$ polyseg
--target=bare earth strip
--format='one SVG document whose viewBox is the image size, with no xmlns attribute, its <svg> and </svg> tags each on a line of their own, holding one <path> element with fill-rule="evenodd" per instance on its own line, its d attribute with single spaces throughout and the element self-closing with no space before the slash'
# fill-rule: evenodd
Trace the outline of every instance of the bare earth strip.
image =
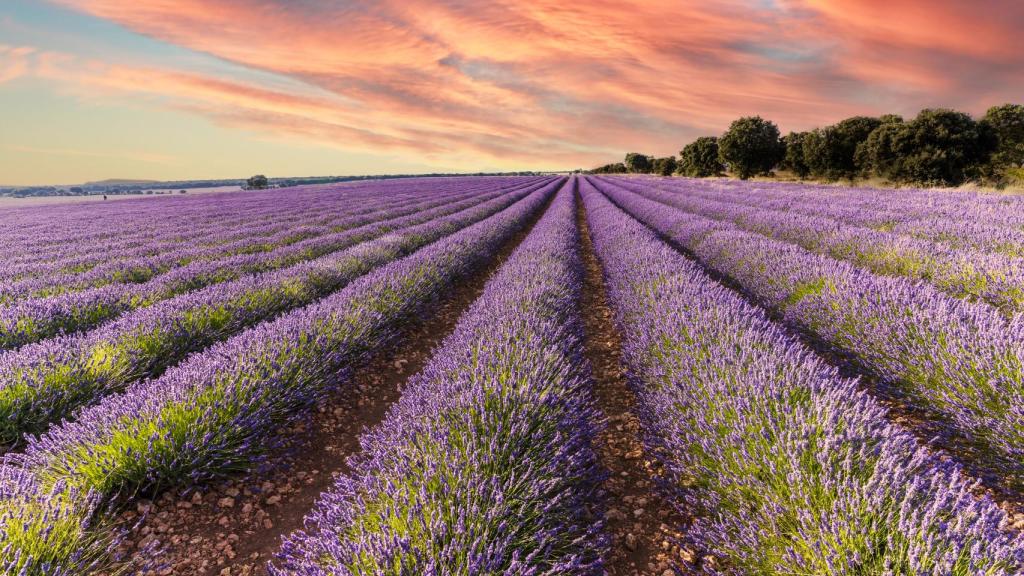
<svg viewBox="0 0 1024 576">
<path fill-rule="evenodd" d="M 621 338 L 614 324 L 611 310 L 607 305 L 601 269 L 594 252 L 582 205 L 577 197 L 577 221 L 581 231 L 583 257 L 585 272 L 581 303 L 585 337 L 585 352 L 592 367 L 595 384 L 595 398 L 608 426 L 598 437 L 595 447 L 601 462 L 610 474 L 605 483 L 608 502 L 608 528 L 612 538 L 612 551 L 606 567 L 609 576 L 645 575 L 670 576 L 677 573 L 674 568 L 685 574 L 690 573 L 689 563 L 694 554 L 678 545 L 682 535 L 677 529 L 687 524 L 686 518 L 661 497 L 654 480 L 658 474 L 656 461 L 646 453 L 641 440 L 639 420 L 633 411 L 636 404 L 636 399 L 626 380 L 621 359 Z"/>
</svg>

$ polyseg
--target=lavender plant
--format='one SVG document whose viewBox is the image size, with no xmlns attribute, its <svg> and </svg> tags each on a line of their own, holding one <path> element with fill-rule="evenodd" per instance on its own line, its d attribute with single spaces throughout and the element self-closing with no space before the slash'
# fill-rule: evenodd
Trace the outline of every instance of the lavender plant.
<svg viewBox="0 0 1024 576">
<path fill-rule="evenodd" d="M 927 281 L 942 291 L 959 298 L 988 302 L 1008 316 L 1021 312 L 1024 302 L 1024 258 L 957 248 L 907 235 L 844 224 L 831 218 L 770 209 L 753 201 L 722 201 L 699 181 L 689 181 L 669 187 L 651 186 L 625 179 L 607 179 L 606 181 L 661 203 L 718 220 L 734 223 L 738 228 L 799 245 L 807 250 L 850 262 L 878 274 L 900 276 Z"/>
</svg>

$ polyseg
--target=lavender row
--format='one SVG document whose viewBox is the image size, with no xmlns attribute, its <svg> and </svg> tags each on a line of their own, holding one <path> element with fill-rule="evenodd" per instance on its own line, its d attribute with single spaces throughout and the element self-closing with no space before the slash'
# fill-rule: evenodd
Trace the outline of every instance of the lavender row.
<svg viewBox="0 0 1024 576">
<path fill-rule="evenodd" d="M 459 279 L 495 253 L 548 200 L 557 184 L 537 191 L 503 211 L 359 279 L 332 296 L 243 333 L 194 356 L 156 380 L 147 381 L 82 412 L 78 420 L 52 429 L 43 437 L 32 440 L 24 454 L 7 456 L 4 463 L 21 471 L 0 473 L 0 477 L 17 478 L 6 491 L 8 498 L 0 502 L 0 567 L 17 574 L 75 575 L 109 547 L 109 531 L 92 528 L 84 517 L 120 494 L 154 491 L 203 482 L 255 467 L 279 439 L 278 430 L 304 417 L 315 403 L 346 381 L 350 371 L 374 351 L 396 337 L 401 323 L 421 311 Z M 69 526 L 67 530 L 47 530 L 50 525 Z"/>
<path fill-rule="evenodd" d="M 902 192 L 886 194 L 889 198 L 881 197 L 877 191 L 856 202 L 836 202 L 831 194 L 820 197 L 796 187 L 789 194 L 766 206 L 773 208 L 778 206 L 793 212 L 813 216 L 824 216 L 842 222 L 886 232 L 893 232 L 958 248 L 1024 258 L 1024 208 L 1014 197 L 989 194 L 976 195 L 992 203 L 985 210 L 972 209 L 970 202 L 957 202 L 955 193 L 935 193 L 916 200 L 905 197 Z M 748 201 L 759 198 L 759 194 L 737 187 L 729 196 Z M 945 208 L 939 211 L 933 208 L 938 203 L 944 203 Z M 889 206 L 885 209 L 878 209 L 879 205 Z"/>
<path fill-rule="evenodd" d="M 906 235 L 959 248 L 1024 258 L 1024 207 L 1014 197 L 989 194 L 977 194 L 965 199 L 950 191 L 932 192 L 915 197 L 903 191 L 883 191 L 871 189 L 852 189 L 846 194 L 838 193 L 848 189 L 798 184 L 780 184 L 721 182 L 707 182 L 695 188 L 687 181 L 679 183 L 689 193 L 705 194 L 715 198 L 738 202 L 815 217 L 825 217 L 846 224 Z M 986 200 L 980 207 L 971 203 L 971 199 Z M 660 181 L 660 185 L 675 189 L 670 182 Z"/>
<path fill-rule="evenodd" d="M 352 216 L 373 209 L 361 205 L 369 199 L 346 198 L 332 206 L 303 206 L 301 212 L 283 214 L 279 211 L 236 223 L 219 222 L 215 231 L 194 223 L 181 222 L 181 226 L 188 226 L 188 232 L 169 236 L 161 236 L 148 243 L 133 243 L 123 250 L 108 244 L 101 250 L 90 250 L 83 254 L 77 243 L 67 244 L 68 253 L 62 253 L 49 249 L 37 250 L 17 260 L 9 259 L 0 270 L 0 280 L 25 282 L 42 275 L 59 276 L 49 285 L 81 283 L 92 280 L 106 268 L 108 272 L 130 277 L 137 275 L 156 273 L 159 269 L 201 258 L 209 258 L 228 253 L 240 253 L 265 249 L 263 245 L 284 243 L 294 236 L 297 240 L 319 232 L 321 228 L 331 226 L 336 219 Z M 135 274 L 125 273 L 133 268 L 141 269 Z M 395 199 L 399 202 L 410 200 L 404 197 Z M 353 202 L 358 202 L 358 208 L 353 209 Z M 38 291 L 41 286 L 31 286 Z"/>
<path fill-rule="evenodd" d="M 719 181 L 716 185 L 720 192 L 741 195 L 755 194 L 777 204 L 795 209 L 836 209 L 836 213 L 860 222 L 891 223 L 947 219 L 975 224 L 988 224 L 996 227 L 1019 230 L 1024 224 L 1024 199 L 1020 196 L 950 190 L 925 190 L 908 188 L 893 190 L 875 188 L 808 184 L 804 183 Z"/>
<path fill-rule="evenodd" d="M 63 246 L 71 239 L 87 246 L 112 240 L 132 238 L 142 240 L 188 232 L 181 222 L 198 222 L 215 232 L 217 223 L 232 223 L 274 213 L 274 207 L 300 211 L 306 205 L 327 206 L 341 198 L 356 195 L 364 197 L 401 192 L 414 185 L 414 181 L 403 181 L 399 186 L 393 182 L 369 181 L 360 186 L 345 184 L 260 192 L 243 192 L 202 195 L 192 197 L 135 201 L 130 200 L 88 205 L 64 205 L 8 210 L 0 213 L 0 221 L 11 230 L 11 249 L 32 252 L 42 249 Z M 167 214 L 174 214 L 176 218 L 166 219 Z"/>
<path fill-rule="evenodd" d="M 162 256 L 166 262 L 156 262 L 162 266 L 186 263 L 190 260 L 267 250 L 278 244 L 300 240 L 305 237 L 327 232 L 337 219 L 364 213 L 367 205 L 380 205 L 383 200 L 396 203 L 420 201 L 424 195 L 441 192 L 464 193 L 489 190 L 500 186 L 527 185 L 522 179 L 508 179 L 502 182 L 475 182 L 468 179 L 452 179 L 446 186 L 393 189 L 389 191 L 369 187 L 357 192 L 349 190 L 344 193 L 328 190 L 311 199 L 286 193 L 278 204 L 233 223 L 228 221 L 220 211 L 200 215 L 209 222 L 202 223 L 180 217 L 172 218 L 178 230 L 166 230 L 151 241 L 141 242 L 126 238 L 105 242 L 101 250 L 91 249 L 82 254 L 79 240 L 61 246 L 71 254 L 62 256 L 52 249 L 38 250 L 28 255 L 35 258 L 32 262 L 16 263 L 10 257 L 2 269 L 15 275 L 30 271 L 36 276 L 47 269 L 67 273 L 69 278 L 49 285 L 61 286 L 90 279 L 74 276 L 75 272 L 100 273 L 93 269 L 100 263 L 106 264 L 112 273 L 131 277 L 124 269 L 132 267 L 120 262 L 125 259 Z M 151 266 L 144 260 L 135 264 L 142 274 L 152 274 Z M 139 228 L 147 230 L 158 224 L 149 222 Z M 266 238 L 276 233 L 277 238 Z"/>
<path fill-rule="evenodd" d="M 216 202 L 202 201 L 198 198 L 184 200 L 173 206 L 162 206 L 162 210 L 127 211 L 123 209 L 124 203 L 116 202 L 109 205 L 79 206 L 77 211 L 61 213 L 56 208 L 49 216 L 49 225 L 40 229 L 15 219 L 10 225 L 12 236 L 21 236 L 24 241 L 20 243 L 12 237 L 10 249 L 13 263 L 37 262 L 51 255 L 61 258 L 76 254 L 80 255 L 93 253 L 97 249 L 119 250 L 167 240 L 193 241 L 219 234 L 224 227 L 234 228 L 261 221 L 270 216 L 280 216 L 284 222 L 294 222 L 312 209 L 328 209 L 342 198 L 353 197 L 369 197 L 366 193 L 358 195 L 347 189 L 325 191 L 321 196 L 287 193 L 274 203 L 242 201 L 227 202 L 218 195 L 212 195 L 206 198 L 216 198 Z M 89 232 L 97 226 L 107 228 L 105 232 Z"/>
<path fill-rule="evenodd" d="M 268 235 L 273 227 L 278 232 L 311 224 L 329 224 L 331 217 L 340 212 L 349 212 L 367 202 L 377 202 L 381 199 L 410 200 L 439 189 L 486 189 L 488 183 L 474 182 L 468 179 L 450 179 L 441 186 L 412 186 L 412 181 L 401 187 L 378 185 L 355 190 L 350 187 L 325 188 L 316 194 L 302 194 L 294 191 L 278 192 L 278 201 L 256 210 L 242 210 L 251 202 L 249 198 L 234 197 L 233 201 L 223 200 L 198 213 L 183 211 L 170 217 L 146 213 L 128 221 L 134 227 L 92 244 L 77 236 L 51 247 L 37 248 L 17 258 L 9 257 L 3 267 L 11 267 L 16 272 L 19 266 L 47 266 L 51 261 L 61 272 L 82 272 L 104 262 L 107 256 L 124 257 L 155 255 L 178 252 L 185 246 L 238 251 L 261 249 L 257 236 Z M 525 179 L 505 179 L 501 184 L 507 185 Z M 101 218 L 87 210 L 80 210 L 86 215 Z M 493 189 L 499 183 L 492 181 L 489 187 Z"/>
<path fill-rule="evenodd" d="M 277 215 L 265 214 L 261 218 L 266 222 L 256 225 L 247 221 L 235 227 L 225 225 L 206 242 L 196 243 L 180 238 L 153 244 L 145 244 L 124 252 L 105 249 L 106 261 L 97 265 L 82 265 L 81 260 L 48 262 L 30 267 L 32 273 L 6 284 L 0 292 L 0 300 L 10 300 L 28 295 L 43 296 L 95 287 L 115 282 L 143 282 L 172 268 L 198 261 L 207 261 L 242 254 L 264 252 L 306 239 L 330 233 L 347 227 L 349 220 L 388 205 L 400 206 L 422 201 L 424 192 L 417 194 L 405 194 L 396 199 L 389 196 L 362 198 L 353 196 L 337 199 L 333 204 L 319 208 L 307 207 L 308 212 L 290 216 L 284 221 L 292 224 L 284 226 Z M 437 196 L 438 189 L 425 192 Z M 73 262 L 71 269 L 59 268 Z M 441 196 L 451 192 L 441 189 Z"/>
<path fill-rule="evenodd" d="M 66 268 L 56 261 L 54 269 L 46 270 L 47 264 L 43 264 L 30 274 L 9 278 L 0 285 L 0 302 L 10 304 L 26 299 L 52 297 L 113 284 L 134 284 L 146 282 L 173 269 L 193 263 L 208 262 L 237 255 L 257 254 L 330 232 L 330 228 L 360 214 L 342 214 L 328 226 L 316 226 L 307 223 L 283 226 L 276 221 L 259 226 L 249 226 L 244 240 L 227 242 L 223 244 L 192 244 L 187 240 L 174 240 L 141 248 L 142 254 L 134 255 L 135 249 L 122 252 L 106 251 L 104 261 Z M 223 238 L 235 235 L 237 230 L 227 229 Z"/>
<path fill-rule="evenodd" d="M 305 520 L 306 530 L 290 537 L 283 546 L 279 565 L 270 569 L 277 576 L 326 576 L 330 574 L 604 574 L 602 559 L 608 547 L 597 505 L 597 492 L 602 474 L 591 446 L 597 417 L 591 401 L 589 371 L 582 353 L 582 328 L 577 306 L 581 283 L 578 234 L 574 220 L 574 190 L 566 185 L 528 237 L 488 283 L 482 295 L 461 318 L 453 334 L 448 336 L 423 370 L 411 379 L 383 422 L 362 438 L 363 453 L 356 457 L 353 472 L 339 479 Z"/>
<path fill-rule="evenodd" d="M 297 212 L 305 206 L 330 206 L 345 198 L 366 198 L 399 195 L 420 189 L 438 189 L 460 184 L 537 180 L 537 177 L 492 177 L 488 178 L 421 178 L 394 180 L 371 180 L 356 184 L 350 183 L 299 187 L 280 190 L 232 192 L 163 199 L 131 200 L 85 205 L 76 204 L 4 210 L 0 214 L 0 222 L 11 231 L 11 248 L 32 253 L 42 249 L 64 246 L 70 241 L 80 242 L 84 246 L 103 247 L 108 242 L 134 238 L 138 242 L 189 233 L 189 229 L 181 225 L 185 222 L 202 222 L 213 234 L 218 231 L 217 225 L 225 222 L 230 224 L 274 213 L 276 207 Z M 171 213 L 175 218 L 166 218 Z"/>
<path fill-rule="evenodd" d="M 706 191 L 699 181 L 691 181 L 674 187 L 673 193 L 621 179 L 608 181 L 660 203 L 719 220 L 731 221 L 739 228 L 798 245 L 808 250 L 864 267 L 877 274 L 900 276 L 925 281 L 954 297 L 986 302 L 998 308 L 1009 316 L 1021 311 L 1024 301 L 1024 258 L 954 248 L 926 240 L 844 224 L 831 219 L 718 200 L 713 195 L 705 197 Z"/>
<path fill-rule="evenodd" d="M 974 498 L 974 483 L 952 462 L 923 448 L 909 432 L 889 423 L 883 408 L 774 325 L 763 312 L 707 276 L 696 264 L 680 255 L 586 184 L 583 193 L 595 247 L 608 284 L 610 301 L 624 338 L 624 358 L 632 387 L 637 391 L 642 427 L 651 449 L 663 464 L 670 495 L 685 512 L 698 515 L 688 535 L 715 560 L 703 562 L 706 572 L 722 574 L 906 574 L 944 576 L 951 574 L 1012 575 L 1024 570 L 1024 536 L 1004 532 L 1007 516 L 988 497 Z M 684 222 L 662 208 L 663 222 Z"/>
<path fill-rule="evenodd" d="M 708 267 L 732 279 L 765 306 L 780 313 L 787 322 L 806 331 L 856 361 L 858 365 L 907 395 L 912 401 L 940 416 L 944 423 L 980 446 L 990 468 L 1006 470 L 1009 479 L 1018 478 L 1024 462 L 1024 337 L 1020 320 L 1008 322 L 992 308 L 947 297 L 929 286 L 897 278 L 877 276 L 843 262 L 809 252 L 799 247 L 734 229 L 730 224 L 683 212 L 612 187 L 604 187 L 604 193 L 627 212 L 692 253 Z"/>
<path fill-rule="evenodd" d="M 188 355 L 292 308 L 304 306 L 345 286 L 352 279 L 444 236 L 498 212 L 531 193 L 527 190 L 508 194 L 454 214 L 385 234 L 387 229 L 379 230 L 378 239 L 290 268 L 246 277 L 187 294 L 133 312 L 92 332 L 40 342 L 0 356 L 0 441 L 6 446 L 16 446 L 26 434 L 41 433 L 52 423 L 71 416 L 81 406 L 91 404 L 141 379 L 156 376 Z"/>
<path fill-rule="evenodd" d="M 0 349 L 13 348 L 54 336 L 88 329 L 131 310 L 142 308 L 187 292 L 252 274 L 280 269 L 336 251 L 403 226 L 421 223 L 431 218 L 464 209 L 507 192 L 499 191 L 486 194 L 476 194 L 460 200 L 463 196 L 432 198 L 419 204 L 396 209 L 387 209 L 350 219 L 347 228 L 339 225 L 340 231 L 281 247 L 268 253 L 244 254 L 211 262 L 197 262 L 181 267 L 142 284 L 117 284 L 44 298 L 31 298 L 0 308 Z"/>
</svg>

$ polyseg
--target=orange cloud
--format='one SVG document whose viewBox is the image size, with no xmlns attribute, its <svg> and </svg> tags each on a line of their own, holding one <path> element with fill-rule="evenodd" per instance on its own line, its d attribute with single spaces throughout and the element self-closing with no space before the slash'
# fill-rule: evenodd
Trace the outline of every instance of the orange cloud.
<svg viewBox="0 0 1024 576">
<path fill-rule="evenodd" d="M 997 9 L 981 10 L 960 0 L 735 0 L 712 3 L 696 0 L 646 2 L 600 0 L 576 5 L 554 0 L 476 2 L 445 0 L 326 2 L 262 0 L 56 0 L 78 10 L 113 21 L 142 34 L 305 84 L 310 90 L 291 93 L 236 79 L 210 78 L 196 73 L 110 65 L 78 75 L 78 81 L 94 89 L 148 93 L 148 97 L 240 127 L 329 143 L 343 148 L 421 156 L 469 169 L 483 161 L 491 165 L 588 165 L 615 157 L 627 147 L 670 154 L 695 135 L 720 132 L 735 116 L 757 113 L 774 119 L 785 129 L 803 129 L 854 114 L 909 113 L 930 105 L 964 106 L 973 110 L 1024 94 L 1024 72 L 1018 30 L 1024 28 L 1024 4 L 1010 0 L 994 0 Z"/>
<path fill-rule="evenodd" d="M 25 46 L 11 46 L 0 44 L 0 84 L 9 81 L 27 74 L 30 68 L 30 60 L 35 50 L 34 48 Z"/>
</svg>

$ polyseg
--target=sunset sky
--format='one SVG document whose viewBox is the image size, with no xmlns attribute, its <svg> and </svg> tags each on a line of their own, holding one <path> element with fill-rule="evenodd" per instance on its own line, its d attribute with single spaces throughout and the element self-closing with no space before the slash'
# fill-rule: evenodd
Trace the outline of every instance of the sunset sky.
<svg viewBox="0 0 1024 576">
<path fill-rule="evenodd" d="M 1024 101 L 1024 0 L 678 0 L 673 2 L 416 0 L 367 2 L 322 0 L 1 0 L 0 5 L 0 184 L 74 183 L 105 178 L 187 179 L 244 177 L 258 171 L 273 176 L 573 168 L 618 161 L 628 149 L 668 156 L 698 135 L 719 134 L 736 116 L 758 114 L 776 121 L 784 132 L 827 124 L 851 115 L 896 112 L 910 117 L 923 107 L 955 107 L 978 115 L 993 104 Z"/>
</svg>

